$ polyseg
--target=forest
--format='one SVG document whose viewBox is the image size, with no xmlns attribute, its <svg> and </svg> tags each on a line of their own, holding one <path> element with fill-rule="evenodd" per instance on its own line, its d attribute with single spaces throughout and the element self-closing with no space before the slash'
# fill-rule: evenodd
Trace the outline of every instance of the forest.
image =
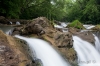
<svg viewBox="0 0 100 66">
<path fill-rule="evenodd" d="M 74 20 L 78 20 L 83 23 L 86 24 L 100 24 L 100 0 L 0 0 L 0 16 L 3 16 L 7 18 L 16 19 L 31 19 L 36 18 L 42 16 L 47 18 L 51 20 L 54 20 L 68 22 L 72 22 Z"/>
</svg>

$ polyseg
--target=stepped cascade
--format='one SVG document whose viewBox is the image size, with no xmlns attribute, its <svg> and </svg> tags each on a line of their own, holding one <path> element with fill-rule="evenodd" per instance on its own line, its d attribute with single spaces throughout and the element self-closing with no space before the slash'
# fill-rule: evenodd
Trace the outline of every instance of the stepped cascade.
<svg viewBox="0 0 100 66">
<path fill-rule="evenodd" d="M 16 35 L 15 37 L 25 40 L 29 45 L 31 50 L 36 52 L 36 57 L 42 61 L 43 65 L 44 66 L 70 66 L 62 56 L 55 50 L 46 42 L 40 39 L 32 38 L 27 38 L 20 36 Z"/>
<path fill-rule="evenodd" d="M 73 43 L 74 48 L 77 53 L 78 59 L 78 65 L 81 66 L 100 66 L 100 54 L 99 53 L 94 46 L 91 45 L 93 44 L 88 43 L 88 42 L 83 40 L 76 36 L 73 36 L 74 44 Z"/>
</svg>

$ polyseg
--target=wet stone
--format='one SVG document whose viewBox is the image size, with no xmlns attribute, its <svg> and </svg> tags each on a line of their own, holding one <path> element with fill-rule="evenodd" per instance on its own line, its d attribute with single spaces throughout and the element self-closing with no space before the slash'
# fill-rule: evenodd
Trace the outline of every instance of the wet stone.
<svg viewBox="0 0 100 66">
<path fill-rule="evenodd" d="M 0 48 L 0 52 L 4 52 L 6 47 L 7 46 L 1 45 Z"/>
</svg>

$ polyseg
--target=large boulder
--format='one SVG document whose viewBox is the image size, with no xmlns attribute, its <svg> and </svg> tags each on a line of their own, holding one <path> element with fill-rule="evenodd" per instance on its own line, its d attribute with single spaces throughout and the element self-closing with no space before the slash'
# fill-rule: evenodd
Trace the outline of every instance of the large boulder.
<svg viewBox="0 0 100 66">
<path fill-rule="evenodd" d="M 50 21 L 45 17 L 39 17 L 37 18 L 32 20 L 32 22 L 26 26 L 31 26 L 35 24 L 40 24 L 43 28 L 48 27 L 52 27 L 51 22 L 52 21 Z"/>
<path fill-rule="evenodd" d="M 28 53 L 29 49 L 28 51 L 28 47 L 25 42 L 22 41 L 18 39 L 12 37 L 5 34 L 0 30 L 0 66 L 33 66 L 34 65 L 35 66 L 34 62 L 32 61 L 31 57 Z"/>
<path fill-rule="evenodd" d="M 35 34 L 40 35 L 45 33 L 45 32 L 43 28 L 40 24 L 33 24 L 35 25 L 30 25 L 26 27 L 25 28 L 23 32 L 22 30 L 22 34 L 26 34 L 24 33 L 29 34 Z"/>
<path fill-rule="evenodd" d="M 45 33 L 45 32 L 44 28 L 45 29 L 48 27 L 53 28 L 52 22 L 47 19 L 48 18 L 43 17 L 39 17 L 37 18 L 30 21 L 32 22 L 29 22 L 25 25 L 20 28 L 20 30 L 14 30 L 13 33 L 16 32 L 20 31 L 19 32 L 19 34 L 24 35 L 34 34 L 41 35 Z"/>
</svg>

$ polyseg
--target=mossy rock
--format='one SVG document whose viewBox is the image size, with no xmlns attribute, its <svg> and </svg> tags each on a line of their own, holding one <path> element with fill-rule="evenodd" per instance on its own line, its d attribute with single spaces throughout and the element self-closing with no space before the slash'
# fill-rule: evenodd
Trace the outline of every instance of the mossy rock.
<svg viewBox="0 0 100 66">
<path fill-rule="evenodd" d="M 80 20 L 74 20 L 74 21 L 66 26 L 67 28 L 72 27 L 79 29 L 85 29 L 85 28 L 81 22 L 78 21 Z"/>
<path fill-rule="evenodd" d="M 94 30 L 100 30 L 100 25 L 96 25 L 96 26 L 90 29 Z"/>
</svg>

